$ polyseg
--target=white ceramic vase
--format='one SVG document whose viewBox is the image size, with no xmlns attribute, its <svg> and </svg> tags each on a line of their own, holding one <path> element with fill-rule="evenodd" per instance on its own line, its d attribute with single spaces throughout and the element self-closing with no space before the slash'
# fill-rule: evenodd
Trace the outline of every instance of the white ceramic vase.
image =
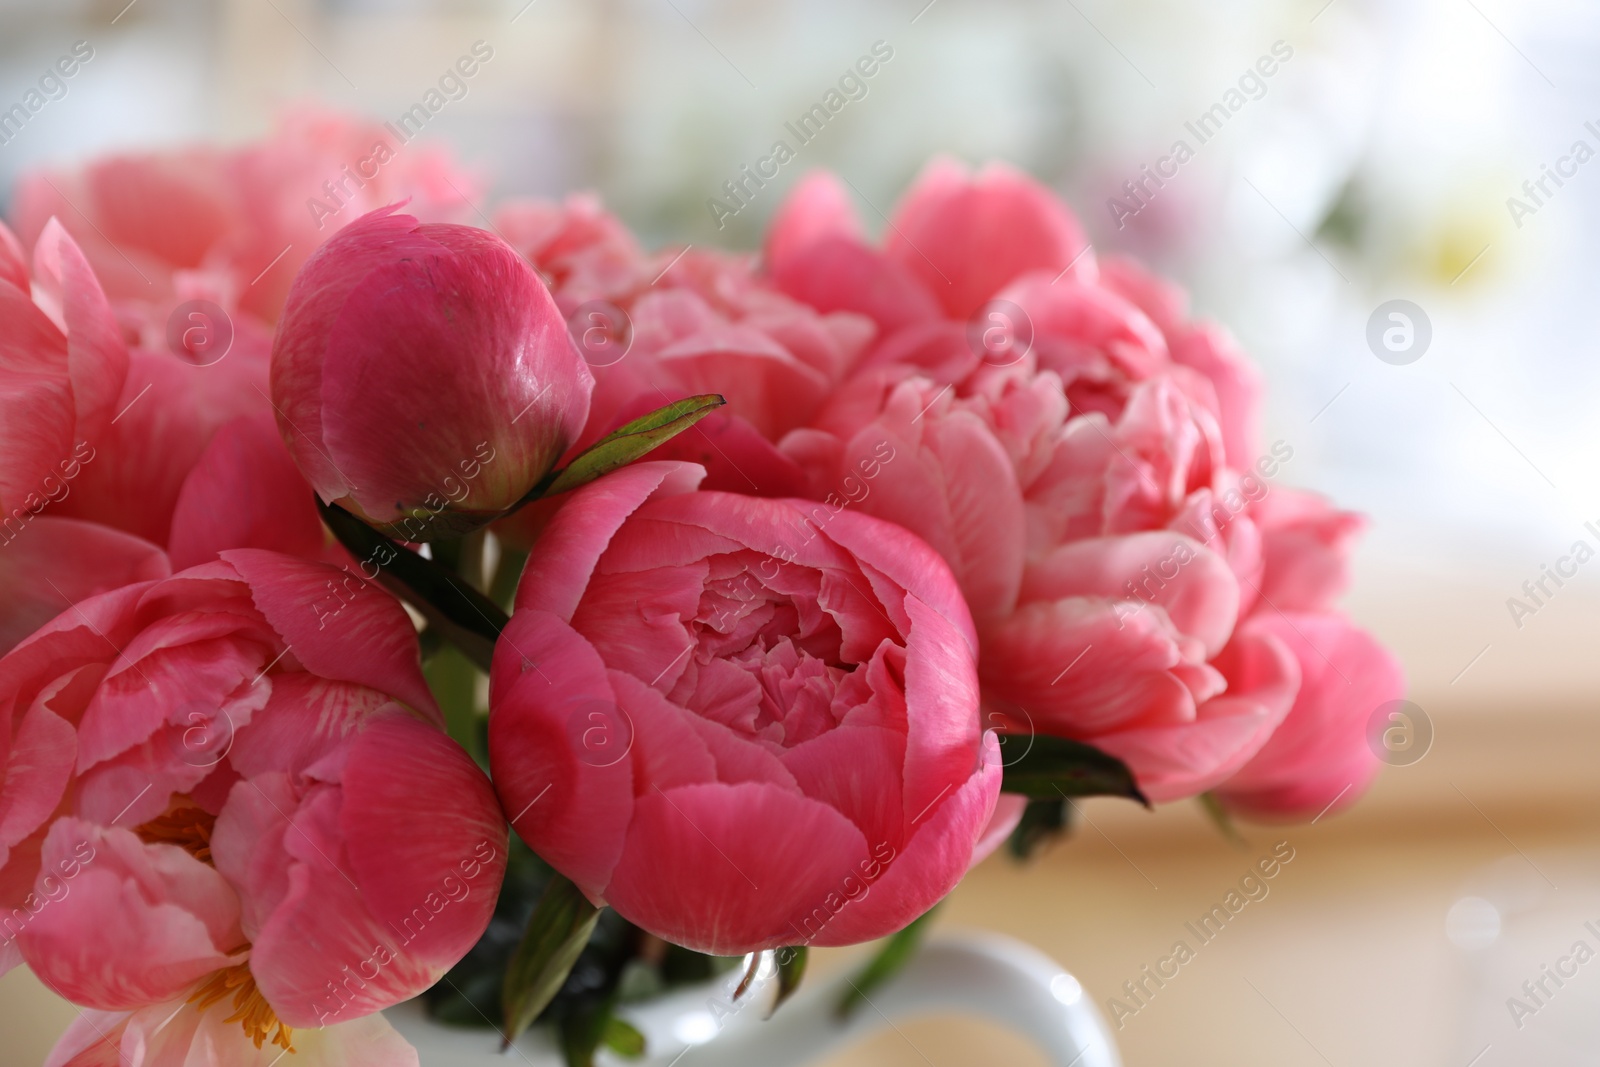
<svg viewBox="0 0 1600 1067">
<path fill-rule="evenodd" d="M 928 1014 L 967 1014 L 989 1019 L 1031 1040 L 1054 1067 L 1120 1067 L 1121 1061 L 1101 1015 L 1075 978 L 1042 953 L 1018 941 L 990 934 L 967 934 L 934 938 L 899 976 L 878 990 L 843 1024 L 832 1013 L 852 976 L 848 973 L 808 984 L 769 1019 L 777 985 L 768 962 L 737 1003 L 731 997 L 742 975 L 737 970 L 713 982 L 621 1010 L 620 1014 L 646 1036 L 647 1054 L 643 1060 L 625 1061 L 602 1052 L 603 1062 L 651 1067 L 802 1067 L 900 1020 Z M 561 1058 L 547 1036 L 537 1027 L 503 1054 L 495 1032 L 444 1027 L 430 1020 L 415 1000 L 387 1011 L 390 1021 L 419 1051 L 422 1067 L 558 1067 Z"/>
</svg>

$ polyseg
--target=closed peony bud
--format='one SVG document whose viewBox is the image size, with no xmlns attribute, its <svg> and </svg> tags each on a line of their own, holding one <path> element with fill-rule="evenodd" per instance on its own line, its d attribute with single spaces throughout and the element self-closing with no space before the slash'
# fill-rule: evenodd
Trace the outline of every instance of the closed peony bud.
<svg viewBox="0 0 1600 1067">
<path fill-rule="evenodd" d="M 367 215 L 332 238 L 306 263 L 290 291 L 273 350 L 271 387 L 280 429 L 298 466 L 321 497 L 405 540 L 417 541 L 471 530 L 511 507 L 542 479 L 583 429 L 593 381 L 551 296 L 532 268 L 505 243 L 488 232 L 460 225 L 422 224 L 390 207 Z"/>
</svg>

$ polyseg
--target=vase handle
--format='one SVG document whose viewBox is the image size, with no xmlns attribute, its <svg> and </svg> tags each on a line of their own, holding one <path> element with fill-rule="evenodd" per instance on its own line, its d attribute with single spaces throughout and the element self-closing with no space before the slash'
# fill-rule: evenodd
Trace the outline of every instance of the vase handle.
<svg viewBox="0 0 1600 1067">
<path fill-rule="evenodd" d="M 842 1024 L 833 1013 L 850 980 L 849 972 L 804 989 L 769 1020 L 764 1020 L 775 983 L 769 979 L 746 996 L 737 1010 L 710 1000 L 698 1018 L 680 1002 L 671 1008 L 664 1004 L 624 1013 L 646 1034 L 652 1067 L 745 1067 L 756 1062 L 769 1067 L 803 1067 L 904 1018 L 952 1012 L 982 1016 L 1030 1039 L 1054 1067 L 1121 1067 L 1120 1057 L 1101 1015 L 1075 978 L 1038 950 L 1013 939 L 991 934 L 941 936 L 925 946 L 899 976 L 877 991 Z"/>
</svg>

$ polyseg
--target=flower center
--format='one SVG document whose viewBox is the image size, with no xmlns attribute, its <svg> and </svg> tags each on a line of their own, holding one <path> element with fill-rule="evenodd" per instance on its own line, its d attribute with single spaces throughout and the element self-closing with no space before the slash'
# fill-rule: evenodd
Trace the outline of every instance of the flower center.
<svg viewBox="0 0 1600 1067">
<path fill-rule="evenodd" d="M 292 1028 L 280 1022 L 269 1004 L 259 992 L 247 964 L 239 964 L 215 972 L 195 989 L 188 1002 L 195 1005 L 197 1011 L 201 1012 L 232 994 L 233 1013 L 225 1019 L 226 1023 L 239 1022 L 248 1037 L 259 1050 L 270 1036 L 271 1043 L 290 1053 L 296 1052 L 292 1045 Z"/>
<path fill-rule="evenodd" d="M 245 1034 L 259 1050 L 267 1040 L 291 1054 L 293 1029 L 278 1020 L 271 1006 L 258 990 L 247 962 L 216 971 L 198 985 L 187 1001 L 200 1012 L 231 995 L 234 1011 L 223 1021 L 240 1023 Z M 137 827 L 135 831 L 146 844 L 170 844 L 183 848 L 201 862 L 212 864 L 210 844 L 216 817 L 198 807 L 181 805 Z"/>
<path fill-rule="evenodd" d="M 172 844 L 183 848 L 200 861 L 211 865 L 210 843 L 216 817 L 197 807 L 182 805 L 137 827 L 135 831 L 146 844 Z"/>
</svg>

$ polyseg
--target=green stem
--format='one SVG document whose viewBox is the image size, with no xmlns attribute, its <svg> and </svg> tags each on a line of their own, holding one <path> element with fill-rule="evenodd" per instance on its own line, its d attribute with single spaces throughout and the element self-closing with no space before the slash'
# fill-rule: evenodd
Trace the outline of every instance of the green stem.
<svg viewBox="0 0 1600 1067">
<path fill-rule="evenodd" d="M 836 1005 L 835 1014 L 840 1019 L 846 1019 L 868 1001 L 870 993 L 882 986 L 904 969 L 919 949 L 933 917 L 941 905 L 941 901 L 901 930 L 888 938 L 866 966 L 849 983 L 849 987 Z"/>
<path fill-rule="evenodd" d="M 477 680 L 480 674 L 472 661 L 458 647 L 445 644 L 424 666 L 425 677 L 444 715 L 447 733 L 482 766 L 486 761 L 486 754 L 482 751 L 477 704 Z"/>
<path fill-rule="evenodd" d="M 373 578 L 417 609 L 476 666 L 488 672 L 495 641 L 510 619 L 496 603 L 441 565 L 408 550 L 340 508 L 318 502 L 323 521 L 358 561 L 363 576 Z"/>
<path fill-rule="evenodd" d="M 501 553 L 488 591 L 490 598 L 509 612 L 529 554 L 526 550 L 513 547 L 502 541 L 500 545 Z"/>
</svg>

